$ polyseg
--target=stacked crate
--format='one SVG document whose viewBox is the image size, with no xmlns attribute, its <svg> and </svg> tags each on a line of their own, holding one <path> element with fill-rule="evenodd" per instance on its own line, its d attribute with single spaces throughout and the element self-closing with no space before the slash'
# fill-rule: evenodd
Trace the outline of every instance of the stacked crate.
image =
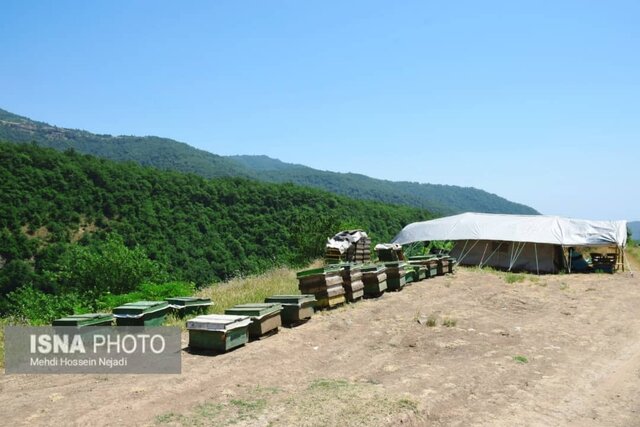
<svg viewBox="0 0 640 427">
<path fill-rule="evenodd" d="M 371 259 L 371 249 L 370 251 L 371 240 L 363 230 L 348 230 L 338 233 L 328 240 L 325 249 L 325 261 L 329 264 L 334 264 L 348 262 L 369 262 Z"/>
<path fill-rule="evenodd" d="M 364 296 L 364 284 L 362 280 L 362 275 L 361 266 L 347 263 L 338 265 L 339 266 L 343 282 L 343 288 L 344 288 L 347 301 L 352 303 L 357 301 Z"/>
<path fill-rule="evenodd" d="M 379 261 L 384 262 L 388 262 L 401 261 L 405 259 L 404 256 L 402 246 L 398 244 L 377 244 L 374 249 L 375 249 L 377 256 Z"/>
<path fill-rule="evenodd" d="M 366 234 L 354 243 L 355 249 L 353 259 L 349 261 L 360 263 L 367 263 L 371 261 L 371 252 L 370 248 L 371 244 L 371 240 Z"/>
<path fill-rule="evenodd" d="M 387 290 L 387 281 L 386 268 L 382 265 L 367 265 L 362 267 L 362 279 L 364 283 L 364 298 L 375 298 L 380 296 Z"/>
<path fill-rule="evenodd" d="M 343 255 L 338 248 L 328 246 L 327 244 L 325 251 L 325 262 L 328 264 L 335 264 L 345 262 L 347 256 L 346 251 Z"/>
<path fill-rule="evenodd" d="M 299 283 L 298 287 L 302 294 L 315 296 L 317 308 L 330 308 L 344 304 L 346 300 L 341 273 L 339 268 L 329 268 L 331 269 L 318 268 L 297 273 L 297 278 Z"/>
</svg>

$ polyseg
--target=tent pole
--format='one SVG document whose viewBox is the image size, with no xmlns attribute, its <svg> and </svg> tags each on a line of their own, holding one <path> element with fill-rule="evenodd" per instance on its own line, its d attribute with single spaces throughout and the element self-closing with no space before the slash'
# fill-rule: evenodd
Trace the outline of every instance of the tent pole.
<svg viewBox="0 0 640 427">
<path fill-rule="evenodd" d="M 537 250 L 537 243 L 534 243 L 534 250 L 535 254 L 536 262 L 537 275 L 539 275 L 539 266 Z"/>
<path fill-rule="evenodd" d="M 485 245 L 485 248 L 483 252 L 479 266 L 479 268 L 482 268 L 482 266 L 484 259 L 485 254 L 488 246 L 488 241 Z"/>
<path fill-rule="evenodd" d="M 503 242 L 500 242 L 498 246 L 489 256 L 486 261 L 487 264 L 489 261 L 493 256 L 500 248 L 502 246 Z M 482 267 L 484 264 L 481 266 Z"/>
</svg>

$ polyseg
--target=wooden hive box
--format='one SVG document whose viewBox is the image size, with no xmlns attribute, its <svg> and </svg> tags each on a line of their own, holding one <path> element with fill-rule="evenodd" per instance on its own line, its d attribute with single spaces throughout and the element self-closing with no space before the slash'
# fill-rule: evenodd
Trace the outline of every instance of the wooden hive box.
<svg viewBox="0 0 640 427">
<path fill-rule="evenodd" d="M 362 268 L 364 287 L 364 298 L 372 298 L 381 296 L 387 289 L 387 282 L 386 267 L 379 265 L 367 265 Z"/>
<path fill-rule="evenodd" d="M 113 309 L 113 314 L 116 320 L 117 326 L 161 326 L 164 322 L 166 315 L 170 308 L 166 301 L 139 301 L 132 303 L 128 303 Z"/>
<path fill-rule="evenodd" d="M 186 326 L 189 332 L 189 348 L 196 350 L 201 350 L 218 352 L 223 353 L 237 347 L 244 345 L 248 340 L 248 328 L 251 323 L 251 319 L 247 316 L 225 315 L 201 315 L 186 322 Z"/>
<path fill-rule="evenodd" d="M 250 339 L 258 339 L 264 336 L 274 334 L 282 324 L 281 315 L 282 305 L 278 303 L 253 303 L 249 304 L 243 304 L 237 305 L 229 309 L 225 310 L 225 314 L 247 316 L 251 318 L 251 323 L 248 329 Z"/>
<path fill-rule="evenodd" d="M 294 326 L 305 321 L 310 319 L 314 313 L 314 308 L 316 301 L 315 297 L 312 295 L 275 295 L 265 299 L 265 302 L 270 303 L 280 303 L 282 306 L 281 316 L 283 325 L 288 326 Z"/>
</svg>

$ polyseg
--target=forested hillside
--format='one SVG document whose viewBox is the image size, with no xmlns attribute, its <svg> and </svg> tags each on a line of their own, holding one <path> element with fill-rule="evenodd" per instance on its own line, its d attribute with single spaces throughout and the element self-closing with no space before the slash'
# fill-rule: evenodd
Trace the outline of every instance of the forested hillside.
<svg viewBox="0 0 640 427">
<path fill-rule="evenodd" d="M 144 137 L 100 135 L 81 130 L 61 128 L 16 115 L 0 109 L 0 141 L 8 141 L 18 143 L 29 143 L 34 142 L 41 146 L 53 148 L 62 151 L 72 148 L 79 152 L 118 161 L 132 161 L 146 166 L 197 174 L 206 178 L 219 177 L 251 177 L 251 173 L 236 162 L 171 139 L 149 136 Z"/>
<path fill-rule="evenodd" d="M 242 274 L 254 273 L 282 264 L 300 264 L 321 255 L 326 237 L 345 227 L 362 227 L 368 231 L 375 242 L 388 241 L 407 223 L 431 217 L 425 210 L 349 199 L 321 191 L 287 184 L 270 184 L 237 178 L 205 179 L 196 175 L 146 168 L 133 163 L 120 163 L 85 155 L 69 150 L 63 153 L 29 144 L 20 145 L 0 143 L 0 304 L 5 313 L 25 299 L 42 301 L 46 295 L 65 297 L 64 302 L 72 301 L 75 306 L 94 308 L 93 301 L 107 293 L 118 294 L 135 291 L 140 282 L 148 281 L 158 283 L 180 280 L 204 284 Z"/>
<path fill-rule="evenodd" d="M 429 210 L 442 215 L 469 211 L 493 213 L 534 214 L 539 213 L 527 206 L 509 201 L 503 198 L 485 191 L 468 187 L 388 181 L 357 174 L 322 171 L 304 166 L 290 164 L 263 156 L 240 156 L 222 157 L 170 139 L 154 137 L 96 135 L 85 131 L 61 128 L 28 119 L 0 109 L 0 139 L 20 143 L 35 142 L 40 145 L 57 149 L 62 151 L 71 148 L 79 152 L 119 161 L 128 160 L 144 165 L 165 169 L 193 173 L 207 178 L 216 177 L 247 177 L 269 182 L 288 182 L 317 188 L 353 198 L 405 205 Z"/>
<path fill-rule="evenodd" d="M 397 182 L 372 178 L 359 174 L 322 171 L 300 165 L 290 164 L 264 156 L 231 156 L 230 158 L 238 162 L 257 175 L 259 179 L 271 182 L 289 182 L 322 189 L 338 194 L 360 199 L 374 200 L 423 208 L 443 214 L 451 214 L 463 212 L 470 212 L 525 214 L 539 214 L 535 210 L 527 206 L 509 201 L 503 198 L 479 189 L 447 185 L 425 184 L 410 182 Z"/>
</svg>

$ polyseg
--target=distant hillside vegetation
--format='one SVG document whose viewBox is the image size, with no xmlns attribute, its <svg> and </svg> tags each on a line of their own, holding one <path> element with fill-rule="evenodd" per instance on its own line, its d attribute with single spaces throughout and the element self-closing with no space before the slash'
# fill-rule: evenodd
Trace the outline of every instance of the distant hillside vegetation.
<svg viewBox="0 0 640 427">
<path fill-rule="evenodd" d="M 632 239 L 636 241 L 640 241 L 640 221 L 633 221 L 627 223 L 627 227 L 632 234 Z"/>
<path fill-rule="evenodd" d="M 408 223 L 431 218 L 428 212 L 414 208 L 350 199 L 318 190 L 285 184 L 273 184 L 238 178 L 205 179 L 196 175 L 147 168 L 131 163 L 120 163 L 81 154 L 69 149 L 64 153 L 31 145 L 0 143 L 0 312 L 4 296 L 25 286 L 35 286 L 37 291 L 52 295 L 80 292 L 96 298 L 106 291 L 113 293 L 131 290 L 117 284 L 105 289 L 106 283 L 117 282 L 119 275 L 130 277 L 133 271 L 144 271 L 137 276 L 141 280 L 185 280 L 203 284 L 266 270 L 278 265 L 290 264 L 299 265 L 323 254 L 325 239 L 344 227 L 361 227 L 368 231 L 375 242 L 387 242 Z M 22 299 L 41 298 L 29 290 Z M 131 265 L 130 270 L 118 271 L 124 265 Z M 84 297 L 79 299 L 86 306 L 90 300 Z"/>
<path fill-rule="evenodd" d="M 79 152 L 119 161 L 132 161 L 148 166 L 197 174 L 206 178 L 219 177 L 245 177 L 271 182 L 286 182 L 323 189 L 335 193 L 359 199 L 372 200 L 423 208 L 441 214 L 449 214 L 469 211 L 493 213 L 538 214 L 535 210 L 527 206 L 511 202 L 501 197 L 478 189 L 455 186 L 386 181 L 372 178 L 363 175 L 322 171 L 303 166 L 289 164 L 264 156 L 240 156 L 224 157 L 209 153 L 170 139 L 154 137 L 96 135 L 89 132 L 56 127 L 0 110 L 0 140 L 19 143 L 35 142 L 39 145 L 57 149 L 63 151 L 71 147 Z"/>
<path fill-rule="evenodd" d="M 201 150 L 171 139 L 148 136 L 144 137 L 100 135 L 80 130 L 60 128 L 19 116 L 0 109 L 0 141 L 20 143 L 29 143 L 34 142 L 41 146 L 52 148 L 62 151 L 71 148 L 79 152 L 118 161 L 132 161 L 146 166 L 197 174 L 206 178 L 221 177 L 250 177 L 251 173 L 232 160 Z"/>
<path fill-rule="evenodd" d="M 447 185 L 425 184 L 410 182 L 397 182 L 377 179 L 358 174 L 322 171 L 300 165 L 290 164 L 264 156 L 231 156 L 231 158 L 255 173 L 260 179 L 271 182 L 289 182 L 322 189 L 355 198 L 381 201 L 389 203 L 400 204 L 422 208 L 443 214 L 450 214 L 471 211 L 489 213 L 533 214 L 539 214 L 536 210 L 524 205 L 512 202 L 496 195 L 475 188 Z"/>
</svg>

